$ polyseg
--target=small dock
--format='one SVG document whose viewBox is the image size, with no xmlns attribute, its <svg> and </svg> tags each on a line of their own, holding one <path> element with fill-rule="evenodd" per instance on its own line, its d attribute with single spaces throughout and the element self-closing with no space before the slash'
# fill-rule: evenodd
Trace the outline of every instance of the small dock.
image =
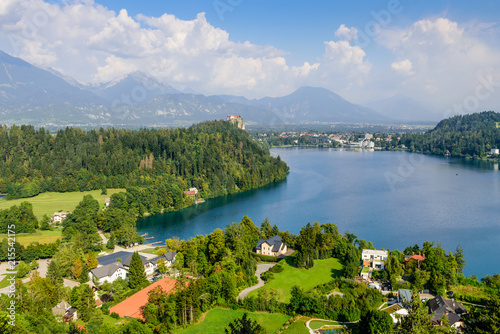
<svg viewBox="0 0 500 334">
<path fill-rule="evenodd" d="M 152 237 L 142 237 L 146 240 L 154 239 L 153 235 Z"/>
<path fill-rule="evenodd" d="M 148 233 L 144 233 L 146 234 L 141 235 L 141 237 L 147 237 L 148 235 Z"/>
<path fill-rule="evenodd" d="M 148 245 L 152 246 L 153 245 L 162 243 L 162 241 L 159 241 L 155 242 L 147 244 Z"/>
</svg>

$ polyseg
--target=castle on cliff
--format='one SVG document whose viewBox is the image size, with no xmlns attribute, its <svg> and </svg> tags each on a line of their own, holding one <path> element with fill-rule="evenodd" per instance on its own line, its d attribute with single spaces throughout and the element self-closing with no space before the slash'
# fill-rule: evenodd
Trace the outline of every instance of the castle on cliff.
<svg viewBox="0 0 500 334">
<path fill-rule="evenodd" d="M 245 130 L 245 125 L 241 116 L 228 115 L 226 120 L 230 122 L 232 124 L 237 125 L 239 129 Z"/>
</svg>

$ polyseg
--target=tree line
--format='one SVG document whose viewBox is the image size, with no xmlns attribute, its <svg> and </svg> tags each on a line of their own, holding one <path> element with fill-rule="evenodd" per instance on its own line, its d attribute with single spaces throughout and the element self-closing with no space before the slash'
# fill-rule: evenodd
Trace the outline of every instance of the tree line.
<svg viewBox="0 0 500 334">
<path fill-rule="evenodd" d="M 405 145 L 410 151 L 440 155 L 448 154 L 454 157 L 480 158 L 484 157 L 490 153 L 491 149 L 500 148 L 500 129 L 498 125 L 500 121 L 500 114 L 492 111 L 464 115 L 459 115 L 440 121 L 434 129 L 422 134 L 409 133 L 401 135 L 399 143 Z"/>
<path fill-rule="evenodd" d="M 204 198 L 211 198 L 256 188 L 286 177 L 288 166 L 278 158 L 274 158 L 245 132 L 225 121 L 212 121 L 197 124 L 185 129 L 150 129 L 132 130 L 111 128 L 85 131 L 77 128 L 67 128 L 52 135 L 43 128 L 37 129 L 29 125 L 0 127 L 0 193 L 6 193 L 8 199 L 31 197 L 43 192 L 52 191 L 60 192 L 83 191 L 105 188 L 125 188 L 134 186 L 147 187 L 164 183 L 169 185 L 170 197 L 164 204 L 175 204 L 178 191 L 196 186 Z"/>
<path fill-rule="evenodd" d="M 93 217 L 96 208 L 92 198 L 87 196 L 65 226 L 69 242 L 59 245 L 46 278 L 34 277 L 28 285 L 19 284 L 18 309 L 19 328 L 39 332 L 49 331 L 56 327 L 62 333 L 73 333 L 70 326 L 56 323 L 49 310 L 63 298 L 78 306 L 86 325 L 97 333 L 170 333 L 195 323 L 203 313 L 216 306 L 239 308 L 255 311 L 280 312 L 291 315 L 303 315 L 343 321 L 360 321 L 359 326 L 366 333 L 391 333 L 392 321 L 387 313 L 376 310 L 383 300 L 381 293 L 353 280 L 361 268 L 361 250 L 375 246 L 347 231 L 342 235 L 335 224 L 307 224 L 296 234 L 281 230 L 266 218 L 258 227 L 246 216 L 239 222 L 228 225 L 224 230 L 218 229 L 207 235 L 198 235 L 188 240 L 166 239 L 166 249 L 177 251 L 175 270 L 181 271 L 174 293 L 168 293 L 158 288 L 149 294 L 148 304 L 143 308 L 144 324 L 133 320 L 122 326 L 107 326 L 103 320 L 103 315 L 109 313 L 109 303 L 115 304 L 141 287 L 145 284 L 144 271 L 139 257 L 135 254 L 134 270 L 129 281 L 118 280 L 101 286 L 107 295 L 112 295 L 114 299 L 104 303 L 102 310 L 96 309 L 90 301 L 91 296 L 86 285 L 72 289 L 61 287 L 62 277 L 72 277 L 82 282 L 88 280 L 88 270 L 98 265 L 91 247 L 95 245 L 93 237 L 87 237 L 86 242 L 81 242 L 73 238 L 95 218 L 95 223 L 113 231 L 113 223 Z M 266 239 L 276 234 L 291 248 L 297 250 L 295 255 L 282 260 L 294 266 L 313 270 L 315 260 L 333 257 L 339 258 L 343 266 L 342 272 L 330 281 L 306 291 L 299 286 L 292 287 L 290 301 L 286 303 L 279 300 L 278 292 L 266 287 L 259 289 L 257 296 L 238 301 L 237 296 L 241 290 L 256 283 L 255 271 L 258 259 L 253 250 L 259 239 Z M 379 279 L 391 282 L 393 290 L 399 288 L 408 288 L 416 292 L 426 287 L 440 294 L 464 278 L 461 272 L 465 265 L 464 254 L 460 247 L 453 253 L 444 251 L 439 244 L 427 242 L 421 247 L 417 245 L 408 247 L 402 253 L 398 250 L 389 251 L 389 258 L 386 262 L 385 270 L 379 274 Z M 425 332 L 431 333 L 444 332 L 430 326 L 430 316 L 426 308 L 416 302 L 407 320 L 403 320 L 400 327 L 404 333 Z M 486 329 L 499 313 L 494 295 L 486 302 L 492 307 L 485 311 L 474 311 L 465 319 L 471 328 L 476 325 Z M 404 256 L 420 252 L 426 259 L 420 264 L 414 260 L 405 261 Z M 493 289 L 498 288 L 498 276 L 487 276 L 483 281 Z M 9 300 L 3 296 L 0 300 L 0 310 L 6 310 Z M 343 295 L 328 295 L 332 291 L 340 291 Z M 194 280 L 185 278 L 185 273 L 198 278 Z M 400 282 L 404 273 L 406 281 Z M 101 212 L 112 212 L 112 208 Z"/>
</svg>

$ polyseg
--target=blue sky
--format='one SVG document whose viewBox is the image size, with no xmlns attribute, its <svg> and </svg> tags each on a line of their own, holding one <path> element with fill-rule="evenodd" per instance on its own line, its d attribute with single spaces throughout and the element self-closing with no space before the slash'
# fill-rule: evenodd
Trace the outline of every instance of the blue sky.
<svg viewBox="0 0 500 334">
<path fill-rule="evenodd" d="M 203 0 L 171 1 L 99 0 L 95 2 L 115 11 L 125 8 L 133 16 L 140 14 L 152 16 L 159 16 L 164 13 L 172 14 L 184 20 L 193 20 L 199 12 L 204 12 L 208 21 L 214 26 L 226 30 L 234 41 L 250 41 L 255 44 L 275 46 L 290 53 L 289 58 L 301 63 L 305 61 L 313 62 L 323 51 L 323 42 L 331 39 L 341 23 L 363 29 L 368 22 L 376 20 L 371 12 L 377 13 L 388 8 L 389 1 L 329 1 L 321 0 L 305 1 L 289 0 L 285 1 L 243 0 L 231 0 L 209 1 Z M 474 2 L 465 0 L 430 1 L 400 0 L 398 8 L 402 8 L 401 13 L 391 16 L 390 26 L 404 26 L 424 18 L 444 17 L 461 22 L 495 22 L 499 20 L 500 1 L 491 0 Z"/>
<path fill-rule="evenodd" d="M 43 67 L 51 67 L 84 83 L 106 82 L 134 71 L 141 71 L 161 79 L 180 89 L 189 87 L 205 94 L 232 94 L 255 98 L 286 95 L 303 85 L 320 86 L 335 91 L 351 101 L 361 103 L 401 94 L 432 106 L 439 111 L 464 109 L 469 112 L 500 107 L 500 87 L 496 88 L 500 78 L 500 26 L 498 22 L 500 1 L 418 1 L 414 0 L 362 1 L 309 1 L 213 0 L 209 1 L 57 0 L 3 0 L 0 4 L 0 49 Z"/>
</svg>

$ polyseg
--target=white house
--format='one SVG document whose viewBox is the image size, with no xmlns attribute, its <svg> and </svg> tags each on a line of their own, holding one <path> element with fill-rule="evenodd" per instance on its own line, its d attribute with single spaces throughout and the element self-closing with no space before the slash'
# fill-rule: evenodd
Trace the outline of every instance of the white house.
<svg viewBox="0 0 500 334">
<path fill-rule="evenodd" d="M 51 219 L 51 223 L 54 224 L 58 222 L 60 223 L 66 218 L 69 213 L 70 212 L 64 212 L 60 211 L 62 212 L 57 212 L 52 215 Z"/>
<path fill-rule="evenodd" d="M 373 268 L 375 270 L 384 270 L 384 264 L 388 257 L 388 251 L 384 250 L 379 250 L 363 249 L 362 254 L 362 261 L 367 264 L 368 263 L 364 261 L 369 261 L 370 263 L 369 267 Z"/>
<path fill-rule="evenodd" d="M 500 154 L 500 149 L 491 149 L 491 154 L 490 152 L 491 155 L 496 154 Z"/>
<path fill-rule="evenodd" d="M 116 262 L 111 264 L 106 265 L 93 269 L 89 272 L 89 276 L 90 280 L 97 279 L 100 284 L 107 282 L 111 283 L 119 278 L 126 279 L 127 275 L 127 271 L 124 267 L 120 262 Z"/>
<path fill-rule="evenodd" d="M 287 245 L 282 242 L 281 236 L 276 235 L 271 238 L 267 239 L 260 239 L 257 244 L 254 251 L 258 254 L 273 256 L 277 256 L 285 254 L 287 251 Z"/>
<path fill-rule="evenodd" d="M 63 320 L 63 318 L 67 312 L 71 307 L 71 305 L 65 301 L 63 299 L 62 301 L 52 308 L 52 313 L 56 318 L 59 322 Z"/>
<path fill-rule="evenodd" d="M 152 275 L 153 275 L 156 269 L 156 267 L 155 263 L 149 260 L 143 256 L 140 256 L 142 263 L 144 267 L 145 272 L 147 276 Z M 130 268 L 131 258 L 132 260 L 132 255 L 129 255 L 123 262 L 123 264 L 125 268 Z"/>
<path fill-rule="evenodd" d="M 157 270 L 158 268 L 158 260 L 163 259 L 167 268 L 172 266 L 175 262 L 176 254 L 177 256 L 177 251 L 167 251 L 167 252 L 160 256 L 154 258 L 150 260 L 154 265 L 154 269 Z"/>
</svg>

